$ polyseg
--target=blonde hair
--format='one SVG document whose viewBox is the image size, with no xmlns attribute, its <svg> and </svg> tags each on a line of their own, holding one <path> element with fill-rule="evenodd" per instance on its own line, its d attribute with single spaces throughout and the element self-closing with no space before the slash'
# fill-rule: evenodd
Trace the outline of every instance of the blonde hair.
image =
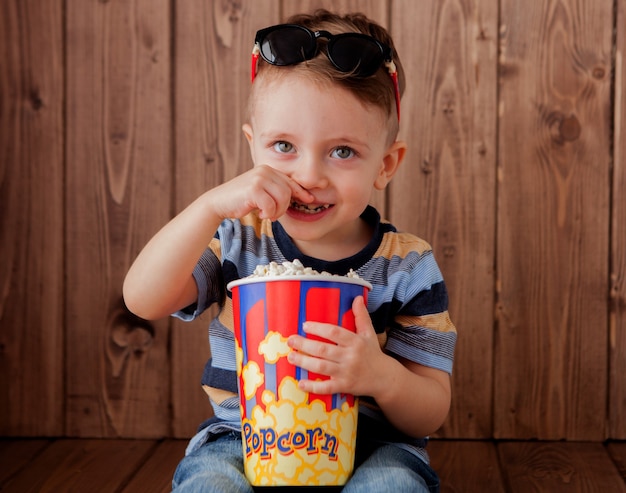
<svg viewBox="0 0 626 493">
<path fill-rule="evenodd" d="M 390 141 L 395 140 L 398 132 L 398 123 L 394 87 L 387 68 L 384 64 L 374 75 L 366 77 L 357 77 L 349 73 L 344 73 L 336 69 L 321 49 L 318 54 L 312 59 L 296 65 L 278 67 L 269 64 L 260 59 L 257 78 L 269 80 L 277 80 L 288 73 L 305 75 L 307 79 L 324 84 L 337 84 L 346 89 L 363 103 L 381 109 L 390 122 Z M 313 31 L 325 30 L 333 34 L 357 32 L 371 36 L 391 48 L 393 60 L 397 68 L 400 94 L 403 95 L 406 84 L 404 71 L 391 37 L 387 30 L 361 13 L 354 13 L 343 15 L 335 14 L 321 8 L 312 14 L 298 14 L 287 19 L 286 23 L 301 25 Z M 256 79 L 249 100 L 248 112 L 250 116 L 255 96 Z"/>
</svg>

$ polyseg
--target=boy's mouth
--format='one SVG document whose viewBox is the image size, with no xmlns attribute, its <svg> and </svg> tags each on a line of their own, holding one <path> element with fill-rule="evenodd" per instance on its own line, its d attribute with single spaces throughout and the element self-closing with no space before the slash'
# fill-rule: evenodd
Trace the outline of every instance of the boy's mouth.
<svg viewBox="0 0 626 493">
<path fill-rule="evenodd" d="M 295 210 L 307 214 L 317 214 L 332 207 L 332 204 L 306 204 L 300 203 L 296 201 L 291 201 L 290 207 Z"/>
</svg>

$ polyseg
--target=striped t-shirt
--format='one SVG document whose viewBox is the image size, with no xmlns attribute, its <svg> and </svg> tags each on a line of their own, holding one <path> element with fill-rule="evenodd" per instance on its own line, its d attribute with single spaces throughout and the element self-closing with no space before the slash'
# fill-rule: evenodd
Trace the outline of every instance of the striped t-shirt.
<svg viewBox="0 0 626 493">
<path fill-rule="evenodd" d="M 330 262 L 303 255 L 295 245 L 279 223 L 260 219 L 253 212 L 239 220 L 224 220 L 210 244 L 200 259 L 193 273 L 199 292 L 197 303 L 174 315 L 184 320 L 193 320 L 214 302 L 221 304 L 219 315 L 210 323 L 209 336 L 211 355 L 202 377 L 202 384 L 209 397 L 215 415 L 192 441 L 188 451 L 200 446 L 210 435 L 229 430 L 241 430 L 241 422 L 237 384 L 232 308 L 230 296 L 226 289 L 228 282 L 251 275 L 256 266 L 276 262 L 299 260 L 307 267 L 343 276 L 351 269 L 374 286 L 368 295 L 367 306 L 381 345 L 387 354 L 399 356 L 420 364 L 451 373 L 457 332 L 449 317 L 447 290 L 429 244 L 413 235 L 399 232 L 388 222 L 382 221 L 374 207 L 368 207 L 361 216 L 374 230 L 371 241 L 363 250 L 348 258 Z M 390 426 L 372 399 L 360 397 L 359 433 L 369 433 L 375 440 L 396 444 L 428 461 L 424 448 L 426 440 L 408 437 Z"/>
</svg>

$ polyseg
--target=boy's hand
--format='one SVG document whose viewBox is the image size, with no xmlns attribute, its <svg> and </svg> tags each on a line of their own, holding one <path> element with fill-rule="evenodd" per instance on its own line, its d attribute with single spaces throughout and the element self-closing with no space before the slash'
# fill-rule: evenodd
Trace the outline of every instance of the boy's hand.
<svg viewBox="0 0 626 493">
<path fill-rule="evenodd" d="M 376 397 L 378 390 L 375 385 L 380 382 L 380 370 L 390 357 L 383 353 L 362 296 L 354 300 L 352 308 L 355 316 L 356 332 L 352 332 L 336 325 L 313 322 L 305 322 L 303 329 L 307 334 L 319 336 L 331 342 L 318 341 L 300 336 L 291 336 L 288 341 L 289 346 L 297 351 L 292 351 L 288 357 L 290 363 L 312 372 L 329 376 L 327 381 L 300 380 L 299 386 L 301 390 L 317 394 L 348 393 L 355 395 L 365 395 Z"/>
<path fill-rule="evenodd" d="M 210 193 L 214 211 L 221 218 L 240 218 L 254 210 L 259 210 L 259 217 L 265 219 L 276 220 L 286 212 L 293 198 L 304 203 L 311 203 L 315 199 L 310 193 L 287 175 L 269 166 L 260 165 L 213 189 Z"/>
</svg>

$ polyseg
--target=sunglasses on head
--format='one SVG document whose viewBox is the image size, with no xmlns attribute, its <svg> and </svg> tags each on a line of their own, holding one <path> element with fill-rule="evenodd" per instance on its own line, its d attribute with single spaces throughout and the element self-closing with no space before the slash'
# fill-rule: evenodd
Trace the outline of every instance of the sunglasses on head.
<svg viewBox="0 0 626 493">
<path fill-rule="evenodd" d="M 373 75 L 381 66 L 386 65 L 394 86 L 394 91 L 398 120 L 400 116 L 400 97 L 397 71 L 393 61 L 391 48 L 372 37 L 361 33 L 346 33 L 334 35 L 326 31 L 312 31 L 303 26 L 291 24 L 280 24 L 260 30 L 256 33 L 252 57 L 251 78 L 253 83 L 257 72 L 259 56 L 263 58 L 267 63 L 277 66 L 295 65 L 314 58 L 318 53 L 318 40 L 322 38 L 329 40 L 324 51 L 329 60 L 338 71 L 351 74 L 357 77 L 365 77 Z"/>
</svg>

